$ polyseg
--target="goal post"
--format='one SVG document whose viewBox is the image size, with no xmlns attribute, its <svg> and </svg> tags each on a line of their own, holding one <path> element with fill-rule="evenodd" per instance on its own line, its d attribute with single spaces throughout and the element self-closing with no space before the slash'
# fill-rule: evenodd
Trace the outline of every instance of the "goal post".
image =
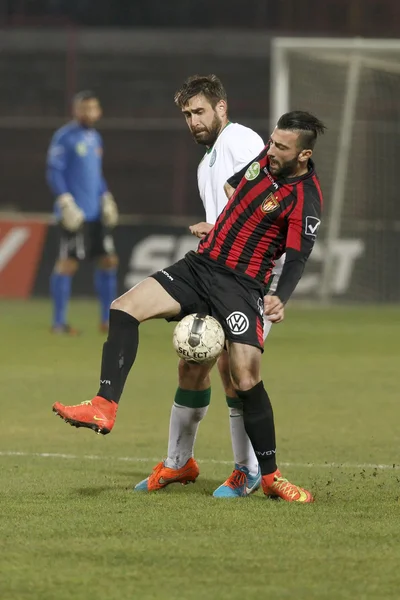
<svg viewBox="0 0 400 600">
<path fill-rule="evenodd" d="M 378 240 L 369 239 L 368 232 L 376 232 L 377 202 L 375 176 L 380 182 L 379 201 L 381 205 L 380 228 L 392 232 L 397 230 L 400 220 L 400 212 L 394 205 L 397 174 L 391 154 L 396 153 L 399 162 L 399 132 L 400 112 L 398 100 L 400 93 L 400 40 L 305 38 L 273 38 L 271 52 L 270 113 L 272 130 L 281 114 L 294 109 L 312 111 L 328 125 L 328 131 L 316 147 L 316 159 L 325 199 L 324 216 L 318 250 L 319 264 L 318 282 L 312 290 L 312 296 L 324 302 L 347 297 L 352 300 L 387 301 L 392 299 L 390 275 L 381 271 L 390 268 L 379 254 Z M 344 268 L 344 258 L 338 267 L 338 247 L 343 236 L 358 238 L 368 259 L 368 267 L 363 266 L 363 276 L 357 278 L 357 289 L 348 293 L 351 283 L 347 287 L 338 285 L 338 268 Z M 376 145 L 386 153 L 376 158 Z M 375 290 L 362 289 L 375 285 Z M 353 262 L 353 270 L 360 267 Z"/>
</svg>

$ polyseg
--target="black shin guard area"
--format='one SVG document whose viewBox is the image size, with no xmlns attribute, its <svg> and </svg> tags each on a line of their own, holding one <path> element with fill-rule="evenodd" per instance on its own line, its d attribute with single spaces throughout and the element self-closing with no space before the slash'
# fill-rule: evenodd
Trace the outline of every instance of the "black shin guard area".
<svg viewBox="0 0 400 600">
<path fill-rule="evenodd" d="M 127 313 L 119 310 L 111 309 L 110 313 L 108 338 L 103 347 L 99 394 L 98 395 L 110 401 L 119 402 L 127 377 L 136 357 L 139 339 L 139 321 Z"/>
<path fill-rule="evenodd" d="M 273 412 L 270 400 L 262 381 L 249 390 L 245 391 L 236 390 L 237 395 L 243 402 L 243 411 L 244 425 L 251 442 L 260 465 L 262 474 L 265 475 L 272 473 L 277 470 L 276 459 L 276 451 L 275 430 Z"/>
</svg>

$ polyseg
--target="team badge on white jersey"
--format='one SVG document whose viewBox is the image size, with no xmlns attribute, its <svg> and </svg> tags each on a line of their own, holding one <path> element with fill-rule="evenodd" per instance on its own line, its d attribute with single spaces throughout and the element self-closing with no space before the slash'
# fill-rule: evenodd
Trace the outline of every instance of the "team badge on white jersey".
<svg viewBox="0 0 400 600">
<path fill-rule="evenodd" d="M 215 148 L 214 148 L 212 152 L 209 164 L 209 167 L 211 167 L 215 164 L 217 156 L 217 152 Z"/>
</svg>

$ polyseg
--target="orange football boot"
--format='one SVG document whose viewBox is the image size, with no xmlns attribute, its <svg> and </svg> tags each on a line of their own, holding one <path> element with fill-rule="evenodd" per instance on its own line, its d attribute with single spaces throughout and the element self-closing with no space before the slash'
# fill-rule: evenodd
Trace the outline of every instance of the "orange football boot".
<svg viewBox="0 0 400 600">
<path fill-rule="evenodd" d="M 157 464 L 154 468 L 150 476 L 143 480 L 134 487 L 134 491 L 155 491 L 163 488 L 172 483 L 180 483 L 183 485 L 190 483 L 194 483 L 199 474 L 199 468 L 197 462 L 191 457 L 182 468 L 176 469 L 166 467 L 163 461 Z"/>
<path fill-rule="evenodd" d="M 113 401 L 109 401 L 97 395 L 91 400 L 83 402 L 77 405 L 66 406 L 57 401 L 51 409 L 68 423 L 76 427 L 86 427 L 92 429 L 97 433 L 105 435 L 109 433 L 113 428 L 117 412 L 118 404 Z"/>
<path fill-rule="evenodd" d="M 279 470 L 277 470 L 273 473 L 262 477 L 261 482 L 262 488 L 265 495 L 272 498 L 280 498 L 289 502 L 312 503 L 314 500 L 310 492 L 294 484 L 290 483 L 287 479 L 283 478 Z"/>
</svg>

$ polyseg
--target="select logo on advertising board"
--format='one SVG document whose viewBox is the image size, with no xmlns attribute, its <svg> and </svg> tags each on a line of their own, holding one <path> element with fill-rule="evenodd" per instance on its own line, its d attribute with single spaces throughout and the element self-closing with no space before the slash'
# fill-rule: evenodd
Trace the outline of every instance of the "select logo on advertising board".
<svg viewBox="0 0 400 600">
<path fill-rule="evenodd" d="M 371 277 L 370 263 L 376 256 L 376 248 L 380 247 L 383 255 L 397 256 L 398 244 L 398 233 L 390 238 L 379 233 L 376 237 L 370 236 L 370 244 L 360 237 L 354 236 L 338 239 L 332 247 L 332 270 L 330 284 L 330 292 L 334 297 L 354 300 L 362 302 L 376 300 L 398 299 L 396 272 L 397 265 L 396 261 L 382 263 L 382 277 L 378 278 Z M 120 264 L 118 272 L 120 293 L 132 287 L 151 274 L 162 269 L 167 272 L 169 266 L 183 257 L 188 251 L 197 249 L 198 239 L 188 233 L 185 226 L 147 224 L 120 224 L 116 230 L 114 237 Z M 13 267 L 12 271 L 17 277 L 16 267 L 22 256 L 21 271 L 30 272 L 26 265 L 34 263 L 34 251 L 39 255 L 39 268 L 34 276 L 35 269 L 29 273 L 34 279 L 32 294 L 39 297 L 49 297 L 49 280 L 59 249 L 59 236 L 56 226 L 43 224 L 42 228 L 45 245 L 42 250 L 25 251 L 33 241 L 31 237 L 25 240 L 25 234 L 13 232 L 11 239 L 6 237 L 9 230 L 14 228 L 25 227 L 26 223 L 14 222 L 6 230 L 0 220 L 0 295 L 4 295 L 4 270 Z M 317 240 L 304 274 L 295 292 L 295 297 L 318 298 L 326 252 L 326 247 L 323 241 Z M 86 260 L 81 263 L 74 280 L 73 291 L 74 296 L 93 297 L 93 261 Z M 7 260 L 13 264 L 4 265 L 4 253 L 6 248 L 8 252 Z M 7 292 L 10 297 L 10 280 L 7 275 Z M 36 224 L 28 223 L 29 235 L 36 235 L 29 227 Z M 11 257 L 13 247 L 16 255 Z M 24 274 L 24 285 L 28 285 Z M 11 279 L 12 285 L 16 285 L 15 280 Z M 316 222 L 311 226 L 315 229 Z M 17 253 L 16 245 L 20 246 Z"/>
<path fill-rule="evenodd" d="M 44 241 L 47 228 L 47 224 L 35 221 L 11 220 L 0 220 L 0 297 L 7 298 L 26 298 L 30 295 L 41 256 Z"/>
</svg>

